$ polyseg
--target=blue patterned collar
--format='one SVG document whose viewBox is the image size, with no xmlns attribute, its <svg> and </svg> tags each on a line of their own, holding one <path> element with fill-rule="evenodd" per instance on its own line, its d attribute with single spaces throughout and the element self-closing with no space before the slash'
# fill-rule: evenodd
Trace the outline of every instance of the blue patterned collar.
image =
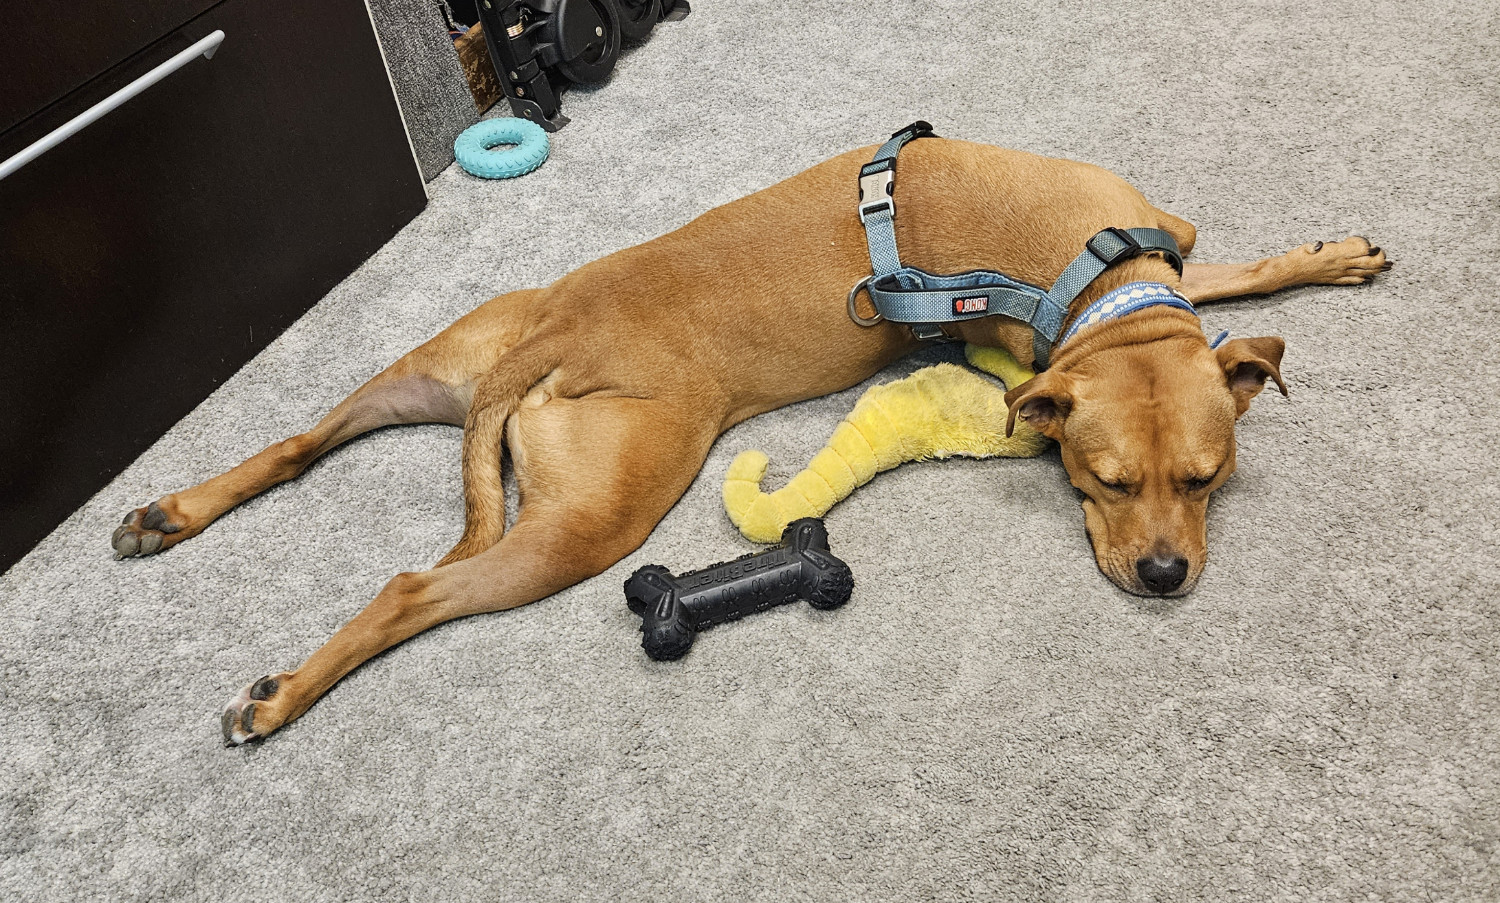
<svg viewBox="0 0 1500 903">
<path fill-rule="evenodd" d="M 1057 342 L 1056 347 L 1060 348 L 1083 329 L 1110 321 L 1149 307 L 1166 306 L 1181 309 L 1196 315 L 1196 310 L 1188 300 L 1166 285 L 1152 282 L 1133 282 L 1110 291 L 1087 307 L 1077 318 Z M 1210 348 L 1217 348 L 1229 334 L 1225 329 L 1210 344 Z"/>
</svg>

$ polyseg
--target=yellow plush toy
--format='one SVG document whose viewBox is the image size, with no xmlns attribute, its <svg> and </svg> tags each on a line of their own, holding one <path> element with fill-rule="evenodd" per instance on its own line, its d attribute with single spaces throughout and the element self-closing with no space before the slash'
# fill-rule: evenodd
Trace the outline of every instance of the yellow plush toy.
<svg viewBox="0 0 1500 903">
<path fill-rule="evenodd" d="M 739 454 L 729 467 L 723 489 L 724 505 L 731 520 L 744 536 L 755 542 L 777 542 L 788 523 L 799 518 L 821 516 L 876 474 L 908 461 L 951 457 L 1028 457 L 1041 453 L 1047 440 L 1019 420 L 1011 437 L 1004 436 L 1008 413 L 1003 390 L 974 372 L 946 362 L 920 370 L 905 379 L 873 387 L 862 396 L 809 466 L 782 488 L 768 494 L 760 488 L 769 461 L 761 451 L 748 450 Z M 967 345 L 964 352 L 970 364 L 1001 379 L 1010 389 L 1034 376 L 1005 350 Z"/>
</svg>

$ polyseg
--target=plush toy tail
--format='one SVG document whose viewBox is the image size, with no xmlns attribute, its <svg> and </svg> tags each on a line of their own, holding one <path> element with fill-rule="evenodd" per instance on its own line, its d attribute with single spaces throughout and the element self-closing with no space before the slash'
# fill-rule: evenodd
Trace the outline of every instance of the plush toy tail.
<svg viewBox="0 0 1500 903">
<path fill-rule="evenodd" d="M 730 465 L 722 492 L 727 515 L 744 536 L 756 542 L 777 542 L 787 524 L 801 517 L 821 516 L 876 474 L 908 461 L 954 456 L 987 457 L 1025 457 L 1041 453 L 1047 440 L 1019 422 L 1012 438 L 1005 437 L 1006 408 L 1003 391 L 976 374 L 950 363 L 922 369 L 905 379 L 871 388 L 862 396 L 809 466 L 782 488 L 768 494 L 760 489 L 769 461 L 761 451 L 743 451 Z M 1018 385 L 1032 376 L 1007 353 L 993 349 L 971 349 L 970 362 L 1001 377 L 1009 385 Z"/>
</svg>

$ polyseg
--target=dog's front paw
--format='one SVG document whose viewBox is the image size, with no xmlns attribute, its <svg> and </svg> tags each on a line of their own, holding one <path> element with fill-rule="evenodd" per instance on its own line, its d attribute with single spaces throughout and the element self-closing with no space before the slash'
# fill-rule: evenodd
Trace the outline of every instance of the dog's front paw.
<svg viewBox="0 0 1500 903">
<path fill-rule="evenodd" d="M 1384 251 L 1362 236 L 1353 236 L 1338 242 L 1316 242 L 1305 245 L 1293 254 L 1302 258 L 1297 263 L 1305 269 L 1306 281 L 1313 284 L 1355 285 L 1364 283 L 1377 274 L 1391 269 L 1394 262 L 1388 259 Z"/>
<path fill-rule="evenodd" d="M 126 515 L 120 526 L 115 529 L 111 542 L 117 558 L 151 555 L 171 546 L 192 534 L 185 531 L 186 519 L 176 512 L 175 507 L 167 497 L 142 508 L 138 508 Z"/>
<path fill-rule="evenodd" d="M 221 716 L 221 728 L 226 747 L 233 747 L 264 738 L 290 720 L 285 710 L 290 693 L 282 691 L 289 674 L 266 675 L 249 684 L 228 701 Z"/>
</svg>

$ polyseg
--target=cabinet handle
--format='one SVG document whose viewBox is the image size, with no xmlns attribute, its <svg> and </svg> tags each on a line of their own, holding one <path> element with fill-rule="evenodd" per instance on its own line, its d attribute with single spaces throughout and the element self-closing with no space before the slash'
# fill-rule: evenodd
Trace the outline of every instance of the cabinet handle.
<svg viewBox="0 0 1500 903">
<path fill-rule="evenodd" d="M 0 164 L 0 179 L 7 177 L 25 165 L 120 106 L 167 76 L 181 68 L 198 55 L 210 60 L 225 37 L 223 30 L 216 30 L 154 68 L 92 107 Z"/>
</svg>

